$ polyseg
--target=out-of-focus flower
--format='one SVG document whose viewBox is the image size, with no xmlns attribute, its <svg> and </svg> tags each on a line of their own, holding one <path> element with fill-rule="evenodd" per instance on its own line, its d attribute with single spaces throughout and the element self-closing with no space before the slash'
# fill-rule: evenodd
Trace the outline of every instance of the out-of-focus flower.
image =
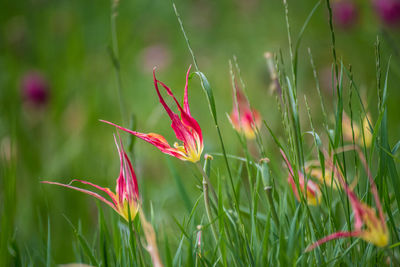
<svg viewBox="0 0 400 267">
<path fill-rule="evenodd" d="M 141 64 L 142 64 L 141 69 L 145 70 L 147 72 L 151 72 L 153 68 L 153 66 L 157 64 L 158 68 L 159 69 L 163 69 L 169 65 L 171 60 L 170 52 L 169 50 L 164 44 L 160 43 L 161 44 L 156 44 L 149 46 L 145 48 L 140 52 Z"/>
<path fill-rule="evenodd" d="M 76 135 L 76 136 L 80 134 L 85 126 L 87 121 L 87 117 L 85 105 L 79 101 L 74 100 L 76 101 L 71 101 L 66 108 L 62 116 L 63 123 L 62 123 L 64 130 L 64 131 L 68 133 L 68 135 Z"/>
<path fill-rule="evenodd" d="M 256 128 L 259 128 L 261 125 L 261 117 L 258 111 L 251 108 L 249 103 L 248 103 L 247 99 L 236 83 L 235 82 L 236 92 L 236 97 L 237 103 L 234 97 L 233 104 L 233 108 L 231 113 L 229 117 L 231 123 L 235 130 L 239 132 L 244 134 L 247 139 L 254 139 L 256 135 Z"/>
<path fill-rule="evenodd" d="M 312 205 L 317 205 L 322 202 L 321 201 L 321 192 L 318 185 L 311 180 L 306 181 L 304 175 L 300 172 L 298 172 L 299 181 L 299 185 L 301 192 L 304 196 L 307 202 L 307 204 Z M 294 193 L 298 201 L 301 201 L 300 196 L 298 192 L 296 184 L 294 180 L 294 173 L 293 169 L 286 156 L 284 152 L 282 150 L 280 151 L 286 163 L 289 170 L 289 173 L 288 182 L 291 186 Z"/>
<path fill-rule="evenodd" d="M 377 246 L 382 247 L 387 246 L 389 239 L 389 233 L 385 221 L 381 204 L 376 186 L 366 162 L 365 158 L 361 151 L 356 147 L 355 147 L 362 163 L 367 172 L 367 175 L 370 182 L 372 192 L 377 208 L 380 217 L 378 217 L 375 210 L 366 204 L 360 201 L 352 190 L 348 186 L 342 174 L 334 165 L 332 161 L 328 160 L 328 164 L 332 168 L 342 187 L 345 191 L 350 201 L 353 211 L 355 220 L 354 225 L 355 230 L 347 232 L 340 231 L 327 236 L 319 240 L 305 250 L 309 251 L 324 243 L 334 239 L 349 237 L 359 237 Z"/>
<path fill-rule="evenodd" d="M 358 17 L 358 10 L 357 6 L 353 0 L 334 0 L 336 1 L 332 1 L 332 7 L 333 19 L 336 25 L 343 29 L 348 29 L 355 25 L 357 23 Z"/>
<path fill-rule="evenodd" d="M 49 85 L 47 81 L 41 73 L 37 71 L 30 71 L 23 76 L 21 84 L 23 97 L 26 102 L 30 105 L 37 107 L 42 107 L 46 105 L 48 101 L 49 97 Z"/>
<path fill-rule="evenodd" d="M 312 168 L 310 172 L 310 177 L 317 179 L 320 184 L 326 184 L 327 186 L 331 186 L 332 188 L 336 190 L 338 187 L 337 183 L 336 182 L 333 178 L 333 176 L 331 170 L 327 169 L 325 169 L 325 171 L 324 176 L 321 168 Z"/>
<path fill-rule="evenodd" d="M 399 25 L 400 21 L 400 1 L 398 0 L 373 0 L 373 3 L 374 9 L 377 13 L 380 18 L 386 25 L 391 26 Z"/>
<path fill-rule="evenodd" d="M 137 180 L 134 170 L 126 152 L 125 153 L 121 140 L 119 147 L 115 135 L 114 137 L 120 159 L 120 171 L 118 179 L 117 177 L 116 193 L 111 192 L 110 188 L 104 188 L 89 182 L 80 180 L 72 180 L 70 184 L 63 184 L 56 182 L 46 181 L 42 181 L 42 183 L 58 185 L 82 192 L 92 196 L 104 202 L 112 208 L 127 221 L 129 220 L 129 212 L 132 220 L 135 217 L 139 208 L 139 196 Z M 70 185 L 74 182 L 79 182 L 93 187 L 107 194 L 111 199 L 111 201 L 96 193 L 88 190 Z"/>
<path fill-rule="evenodd" d="M 278 79 L 278 75 L 274 66 L 273 58 L 272 57 L 272 53 L 268 52 L 264 53 L 264 55 L 266 60 L 268 69 L 270 76 L 271 83 L 270 84 L 270 89 L 271 93 L 278 93 L 279 96 L 281 96 L 282 90 Z"/>
<path fill-rule="evenodd" d="M 354 139 L 355 143 L 361 146 L 364 146 L 364 141 L 366 147 L 370 147 L 372 140 L 372 134 L 370 130 L 369 123 L 371 123 L 370 115 L 368 113 L 367 115 L 363 120 L 363 130 L 362 128 L 361 130 L 359 125 L 353 121 L 353 124 L 349 116 L 345 113 L 343 113 L 342 122 L 342 128 L 343 136 L 346 141 L 352 142 L 353 140 L 353 133 L 354 135 Z"/>
<path fill-rule="evenodd" d="M 146 249 L 149 253 L 151 257 L 152 261 L 154 267 L 163 267 L 159 254 L 156 239 L 156 235 L 153 227 L 146 219 L 144 215 L 142 210 L 140 210 L 139 214 L 141 222 L 145 236 L 147 244 Z"/>
<path fill-rule="evenodd" d="M 174 131 L 177 138 L 182 144 L 175 143 L 173 148 L 171 147 L 164 137 L 158 134 L 152 133 L 147 134 L 141 133 L 127 129 L 110 122 L 102 120 L 101 121 L 117 127 L 122 130 L 134 135 L 139 138 L 155 146 L 164 153 L 185 161 L 197 162 L 199 161 L 204 147 L 201 129 L 198 123 L 191 115 L 188 102 L 188 81 L 190 70 L 189 66 L 186 77 L 186 81 L 183 104 L 183 109 L 177 100 L 170 89 L 163 83 L 157 80 L 155 74 L 155 68 L 153 72 L 154 83 L 160 102 L 166 111 L 172 122 L 171 126 Z M 177 106 L 181 116 L 173 112 L 164 100 L 157 85 L 160 84 L 174 100 Z"/>
<path fill-rule="evenodd" d="M 308 173 L 312 179 L 317 180 L 320 185 L 325 185 L 331 187 L 336 190 L 337 190 L 342 187 L 341 186 L 340 182 L 338 180 L 335 176 L 332 169 L 327 162 L 326 164 L 325 162 L 324 170 L 324 174 L 323 172 L 319 162 L 314 160 L 315 161 L 310 161 L 306 163 L 306 173 Z M 352 182 L 350 186 L 351 190 L 352 189 L 357 185 L 358 180 L 356 177 Z M 332 156 L 331 158 L 328 160 L 332 160 Z"/>
<path fill-rule="evenodd" d="M 1 139 L 0 140 L 0 159 L 2 159 L 6 162 L 11 162 L 16 159 L 17 153 L 15 142 L 14 144 L 9 136 L 6 136 Z"/>
</svg>

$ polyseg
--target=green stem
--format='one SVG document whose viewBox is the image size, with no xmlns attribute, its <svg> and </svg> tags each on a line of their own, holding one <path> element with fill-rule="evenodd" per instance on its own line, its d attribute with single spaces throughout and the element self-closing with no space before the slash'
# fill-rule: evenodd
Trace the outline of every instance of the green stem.
<svg viewBox="0 0 400 267">
<path fill-rule="evenodd" d="M 272 217 L 274 220 L 278 228 L 280 225 L 280 224 L 278 216 L 276 211 L 274 202 L 272 196 L 272 187 L 270 186 L 266 186 L 264 189 L 267 195 L 267 198 L 269 202 L 272 213 Z"/>
<path fill-rule="evenodd" d="M 211 212 L 209 197 L 209 184 L 212 189 L 211 183 L 210 185 L 209 179 L 207 175 L 203 169 L 200 164 L 200 162 L 197 162 L 196 165 L 198 168 L 203 177 L 202 186 L 203 184 L 203 190 L 204 200 L 206 212 L 208 218 L 212 233 L 214 237 L 216 244 L 218 243 L 218 239 L 216 230 L 214 225 L 212 221 L 212 217 Z M 218 203 L 218 201 L 216 195 L 215 196 L 215 197 Z M 215 195 L 215 191 L 213 191 L 214 193 Z"/>
<path fill-rule="evenodd" d="M 216 200 L 216 204 L 218 207 L 218 198 L 215 190 L 211 184 L 211 183 L 208 176 L 205 172 L 201 165 L 200 166 L 200 162 L 198 162 L 194 165 L 196 165 L 203 178 L 203 182 L 204 184 L 204 179 L 209 189 L 210 187 L 212 192 L 215 202 Z"/>
</svg>

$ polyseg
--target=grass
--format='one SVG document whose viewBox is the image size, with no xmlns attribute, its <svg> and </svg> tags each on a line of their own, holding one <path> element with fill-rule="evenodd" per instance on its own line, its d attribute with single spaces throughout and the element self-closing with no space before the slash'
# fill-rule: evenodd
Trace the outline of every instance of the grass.
<svg viewBox="0 0 400 267">
<path fill-rule="evenodd" d="M 176 159 L 165 155 L 167 170 L 156 170 L 164 162 L 161 157 L 143 156 L 145 150 L 153 149 L 149 145 L 141 147 L 141 141 L 127 135 L 123 137 L 139 177 L 144 171 L 167 176 L 168 185 L 162 194 L 154 189 L 164 185 L 139 180 L 143 216 L 129 217 L 128 223 L 107 207 L 81 195 L 45 185 L 36 185 L 36 181 L 21 186 L 19 166 L 45 164 L 55 164 L 49 156 L 30 161 L 22 152 L 36 146 L 44 155 L 45 139 L 26 138 L 18 117 L 7 113 L 10 132 L 9 150 L 4 150 L 0 161 L 1 179 L 0 211 L 1 219 L 0 256 L 2 266 L 53 266 L 67 262 L 83 263 L 95 266 L 157 266 L 155 252 L 159 255 L 164 266 L 338 266 L 397 266 L 400 261 L 399 231 L 400 183 L 397 170 L 399 142 L 395 133 L 391 133 L 389 116 L 395 116 L 399 108 L 387 106 L 395 87 L 390 78 L 392 62 L 378 35 L 375 45 L 375 90 L 369 90 L 375 106 L 365 104 L 357 72 L 340 58 L 330 0 L 317 1 L 310 9 L 297 36 L 291 20 L 292 11 L 290 2 L 284 0 L 282 11 L 286 24 L 288 49 L 282 47 L 273 55 L 273 62 L 281 92 L 276 91 L 273 96 L 277 101 L 266 110 L 273 109 L 278 119 L 273 119 L 263 114 L 263 125 L 254 128 L 255 140 L 247 140 L 244 134 L 224 126 L 220 105 L 227 101 L 216 90 L 208 70 L 196 56 L 196 49 L 189 44 L 194 30 L 185 30 L 187 16 L 179 14 L 179 5 L 172 4 L 184 42 L 194 65 L 188 87 L 202 90 L 204 99 L 189 97 L 194 118 L 198 110 L 209 111 L 210 116 L 201 116 L 205 147 L 202 158 L 197 167 L 187 162 L 177 163 Z M 290 170 L 277 150 L 282 150 L 293 170 L 294 189 L 301 193 L 303 175 L 306 187 L 317 181 L 309 172 L 307 164 L 313 160 L 318 162 L 323 174 L 334 173 L 329 167 L 330 156 L 348 184 L 356 180 L 354 191 L 358 198 L 375 210 L 377 206 L 368 177 L 369 169 L 377 187 L 389 233 L 388 245 L 379 247 L 358 237 L 335 239 L 307 253 L 306 248 L 316 241 L 334 232 L 354 230 L 355 217 L 351 203 L 344 189 L 335 190 L 325 180 L 320 185 L 321 200 L 315 205 L 309 205 L 310 196 L 300 193 L 297 199 L 287 179 Z M 316 16 L 324 11 L 330 15 L 325 27 L 330 36 L 330 47 L 325 47 L 331 54 L 332 95 L 328 98 L 321 89 L 320 74 L 311 48 L 302 49 L 302 43 Z M 111 12 L 111 45 L 109 50 L 116 77 L 116 90 L 111 94 L 117 96 L 121 120 L 125 125 L 131 116 L 130 129 L 139 130 L 142 112 L 139 108 L 130 114 L 127 108 L 125 73 L 121 64 L 122 56 L 119 50 L 117 21 L 118 1 L 114 1 Z M 224 83 L 234 85 L 238 80 L 250 107 L 256 108 L 260 101 L 251 101 L 252 95 L 239 57 L 232 56 Z M 91 174 L 90 170 L 105 171 L 98 163 L 99 149 L 87 154 L 87 161 L 78 161 L 76 166 L 88 164 L 81 175 Z M 34 189 L 27 195 L 36 214 L 35 219 L 23 217 L 19 200 L 30 184 Z M 364 169 L 362 159 L 356 151 L 340 151 L 347 145 L 359 146 L 369 167 Z M 302 76 L 305 68 L 311 73 L 312 90 L 305 90 Z M 38 222 L 29 224 L 28 243 L 19 232 L 28 218 Z M 56 179 L 58 175 L 50 166 L 45 179 Z M 350 115 L 350 132 L 343 126 L 345 113 Z M 363 120 L 369 112 L 375 114 L 363 128 Z M 71 198 L 64 199 L 64 194 L 74 194 L 71 203 L 66 204 Z M 93 132 L 107 130 L 98 126 Z M 175 199 L 172 205 L 164 204 L 171 199 Z M 232 105 L 238 107 L 236 95 Z M 70 245 L 64 247 L 60 246 L 61 241 Z M 44 175 L 38 171 L 29 175 Z M 371 135 L 371 145 L 366 144 Z"/>
</svg>

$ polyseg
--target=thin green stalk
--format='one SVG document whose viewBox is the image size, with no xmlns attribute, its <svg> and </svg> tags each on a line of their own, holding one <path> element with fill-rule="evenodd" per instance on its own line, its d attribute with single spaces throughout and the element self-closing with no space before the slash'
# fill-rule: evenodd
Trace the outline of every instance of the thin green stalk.
<svg viewBox="0 0 400 267">
<path fill-rule="evenodd" d="M 203 178 L 206 182 L 209 188 L 211 188 L 212 193 L 215 201 L 216 202 L 216 206 L 218 206 L 218 198 L 216 192 L 211 183 L 208 176 L 205 172 L 201 165 L 200 166 L 200 162 L 196 162 L 195 164 L 201 174 Z"/>
<path fill-rule="evenodd" d="M 272 213 L 272 217 L 275 222 L 276 225 L 279 229 L 280 225 L 279 219 L 278 217 L 275 206 L 272 195 L 272 186 L 266 186 L 264 189 L 267 195 L 267 198 L 271 208 Z"/>
<path fill-rule="evenodd" d="M 293 48 L 292 44 L 290 28 L 289 17 L 288 12 L 289 14 L 287 0 L 283 0 L 284 7 L 285 11 L 285 17 L 287 30 L 289 47 L 290 58 L 292 63 L 291 66 L 292 73 L 293 79 L 293 84 L 296 85 L 296 77 L 295 70 L 294 59 Z"/>
<path fill-rule="evenodd" d="M 310 48 L 308 48 L 308 51 L 310 59 L 310 63 L 313 71 L 313 75 L 315 80 L 315 83 L 319 98 L 322 111 L 324 124 L 328 122 L 328 120 L 326 112 L 324 103 L 321 92 L 320 87 L 320 85 L 316 68 Z M 324 126 L 327 127 L 327 125 Z"/>
</svg>

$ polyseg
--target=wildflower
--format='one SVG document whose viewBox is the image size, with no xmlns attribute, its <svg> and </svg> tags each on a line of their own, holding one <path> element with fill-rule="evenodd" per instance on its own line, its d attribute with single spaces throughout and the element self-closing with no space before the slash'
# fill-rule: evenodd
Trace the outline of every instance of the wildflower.
<svg viewBox="0 0 400 267">
<path fill-rule="evenodd" d="M 255 128 L 260 127 L 261 123 L 261 117 L 258 111 L 254 109 L 251 109 L 250 105 L 247 100 L 245 96 L 238 86 L 235 83 L 236 91 L 236 97 L 237 103 L 234 98 L 234 103 L 232 111 L 229 117 L 231 123 L 235 130 L 240 133 L 243 133 L 247 139 L 254 139 L 256 135 Z"/>
<path fill-rule="evenodd" d="M 305 194 L 305 198 L 307 202 L 307 204 L 311 205 L 315 205 L 314 206 L 319 204 L 321 199 L 321 192 L 318 185 L 311 180 L 305 181 L 304 175 L 300 172 L 298 172 L 299 181 L 299 186 L 302 194 Z M 294 180 L 294 173 L 292 167 L 283 151 L 281 149 L 281 153 L 286 163 L 289 170 L 288 184 L 289 183 L 290 184 L 295 195 L 297 200 L 300 201 L 300 196 L 298 192 L 296 184 Z"/>
<path fill-rule="evenodd" d="M 135 218 L 139 207 L 139 196 L 137 180 L 131 163 L 126 153 L 123 148 L 121 140 L 119 147 L 115 135 L 114 137 L 120 159 L 120 171 L 118 179 L 117 177 L 116 193 L 111 192 L 110 188 L 104 188 L 89 182 L 80 180 L 72 180 L 70 184 L 63 184 L 55 182 L 46 181 L 42 181 L 42 183 L 53 184 L 73 189 L 90 195 L 104 202 L 112 208 L 128 222 L 130 212 L 131 219 Z M 70 185 L 74 182 L 79 182 L 93 187 L 107 194 L 111 199 L 111 201 L 96 193 L 88 190 Z"/>
<path fill-rule="evenodd" d="M 351 120 L 346 113 L 343 113 L 342 122 L 342 130 L 344 139 L 351 142 L 353 141 L 353 134 L 355 143 L 361 146 L 363 146 L 365 141 L 365 147 L 370 147 L 372 140 L 372 134 L 370 130 L 369 123 L 370 122 L 371 122 L 370 116 L 368 113 L 366 117 L 364 117 L 362 125 L 363 129 L 361 129 L 359 125 L 354 122 L 351 121 Z"/>
<path fill-rule="evenodd" d="M 387 245 L 389 240 L 389 233 L 386 225 L 380 200 L 378 194 L 376 186 L 366 162 L 365 158 L 359 149 L 355 147 L 358 152 L 361 161 L 367 171 L 367 175 L 370 182 L 372 192 L 377 208 L 379 214 L 378 218 L 375 210 L 366 204 L 360 201 L 355 194 L 349 187 L 345 181 L 343 176 L 333 164 L 332 160 L 328 162 L 332 168 L 342 187 L 345 191 L 350 201 L 354 214 L 355 221 L 354 226 L 355 230 L 347 232 L 340 231 L 327 236 L 319 240 L 307 248 L 306 251 L 310 251 L 320 245 L 331 240 L 340 238 L 351 237 L 358 237 L 379 247 L 383 247 Z"/>
<path fill-rule="evenodd" d="M 394 26 L 399 24 L 400 20 L 400 1 L 398 0 L 375 0 L 373 1 L 374 9 L 380 18 L 386 25 L 390 26 Z"/>
<path fill-rule="evenodd" d="M 31 105 L 35 107 L 41 107 L 46 105 L 48 101 L 49 95 L 49 85 L 47 81 L 41 73 L 36 71 L 32 71 L 25 74 L 22 78 L 22 83 L 21 85 L 22 89 L 22 93 L 24 100 L 28 102 Z"/>
<path fill-rule="evenodd" d="M 338 186 L 334 178 L 333 177 L 332 173 L 329 169 L 325 169 L 325 171 L 324 176 L 321 168 L 312 168 L 310 172 L 310 177 L 317 179 L 320 184 L 326 184 L 327 186 L 331 186 L 332 188 L 336 190 L 338 187 Z"/>
<path fill-rule="evenodd" d="M 110 122 L 102 120 L 104 122 L 113 125 L 122 130 L 134 135 L 139 138 L 157 147 L 160 151 L 164 153 L 185 161 L 197 162 L 199 161 L 204 147 L 201 129 L 198 123 L 191 115 L 191 114 L 188 102 L 188 79 L 190 71 L 190 66 L 186 76 L 186 81 L 183 104 L 183 109 L 177 100 L 170 89 L 163 83 L 157 80 L 155 74 L 155 68 L 153 71 L 154 83 L 160 102 L 166 111 L 172 122 L 171 126 L 174 131 L 176 136 L 183 144 L 179 144 L 176 142 L 172 148 L 164 137 L 158 134 L 152 133 L 147 134 L 134 131 L 127 129 Z M 174 113 L 166 103 L 160 93 L 158 85 L 159 83 L 174 100 L 180 113 L 180 116 Z"/>
<path fill-rule="evenodd" d="M 341 28 L 344 29 L 348 29 L 355 25 L 358 19 L 358 10 L 357 6 L 353 0 L 336 0 L 332 2 L 332 10 L 334 22 Z"/>
</svg>

